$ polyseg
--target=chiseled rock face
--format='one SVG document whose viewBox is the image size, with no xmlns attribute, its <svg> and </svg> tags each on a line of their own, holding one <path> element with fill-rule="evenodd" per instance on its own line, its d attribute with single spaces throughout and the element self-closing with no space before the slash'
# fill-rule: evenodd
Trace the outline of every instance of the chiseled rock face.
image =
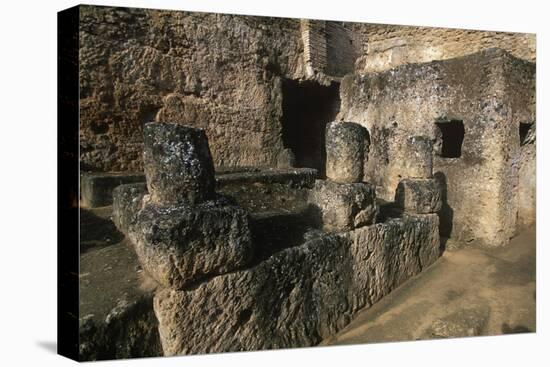
<svg viewBox="0 0 550 367">
<path fill-rule="evenodd" d="M 81 149 L 80 159 L 83 169 L 98 171 L 142 171 L 143 124 L 150 121 L 171 121 L 205 129 L 216 166 L 231 166 L 274 165 L 279 152 L 284 149 L 281 137 L 282 95 L 281 78 L 300 79 L 306 78 L 302 54 L 303 50 L 299 19 L 292 19 L 150 9 L 80 6 L 79 36 Z"/>
<path fill-rule="evenodd" d="M 389 201 L 393 200 L 396 188 L 401 180 L 410 176 L 405 163 L 410 160 L 403 146 L 404 139 L 418 135 L 426 136 L 435 142 L 442 133 L 443 122 L 460 121 L 464 129 L 464 137 L 460 143 L 460 156 L 448 157 L 438 156 L 436 148 L 433 163 L 433 173 L 442 177 L 445 183 L 447 211 L 441 221 L 452 222 L 451 238 L 458 243 L 474 243 L 481 246 L 494 247 L 506 245 L 515 232 L 519 208 L 518 191 L 520 152 L 519 131 L 520 123 L 533 123 L 535 119 L 535 64 L 516 58 L 501 49 L 490 49 L 470 55 L 447 60 L 416 64 L 401 65 L 385 72 L 346 76 L 340 84 L 341 106 L 337 119 L 356 122 L 366 127 L 370 133 L 371 145 L 364 180 L 377 186 L 377 197 Z"/>
<path fill-rule="evenodd" d="M 435 179 L 404 179 L 399 184 L 396 190 L 395 199 L 396 204 L 407 212 L 423 214 L 432 213 L 436 213 L 440 211 L 443 204 L 442 191 L 439 182 Z"/>
<path fill-rule="evenodd" d="M 368 134 L 367 130 L 360 125 L 349 122 L 330 122 L 326 128 L 326 174 L 327 178 L 340 183 L 348 183 L 361 182 L 363 178 L 363 167 L 364 161 L 367 157 L 369 147 Z"/>
<path fill-rule="evenodd" d="M 142 206 L 142 199 L 147 193 L 147 187 L 145 183 L 137 183 L 133 184 L 120 185 L 113 190 L 113 221 L 115 225 L 122 233 L 127 234 L 130 226 L 136 223 L 137 215 Z"/>
<path fill-rule="evenodd" d="M 406 139 L 404 146 L 406 159 L 404 161 L 406 175 L 410 178 L 433 178 L 433 163 L 432 142 L 428 137 L 422 136 L 413 136 Z"/>
<path fill-rule="evenodd" d="M 435 261 L 439 253 L 438 215 L 411 216 L 361 228 L 343 235 L 322 234 L 297 247 L 285 249 L 252 268 L 215 277 L 190 290 L 176 290 L 166 289 L 156 294 L 153 308 L 159 321 L 159 330 L 165 355 L 205 353 L 312 346 L 344 327 L 358 310 L 374 303 L 404 281 Z"/>
<path fill-rule="evenodd" d="M 324 230 L 337 232 L 349 230 L 366 225 L 372 224 L 376 217 L 378 210 L 376 199 L 375 188 L 371 185 L 367 183 L 359 183 L 341 184 L 325 180 L 316 180 L 315 184 L 308 197 L 308 201 L 311 205 L 313 213 L 319 220 Z"/>
<path fill-rule="evenodd" d="M 206 277 L 225 273 L 246 265 L 251 261 L 253 256 L 248 214 L 242 209 L 229 203 L 221 198 L 194 206 L 185 205 L 165 207 L 148 204 L 138 213 L 136 225 L 131 227 L 129 236 L 133 243 L 140 262 L 146 271 L 163 286 L 180 289 Z"/>
<path fill-rule="evenodd" d="M 146 178 L 151 201 L 160 205 L 197 204 L 213 198 L 215 187 L 214 167 L 208 144 L 208 140 L 203 130 L 171 123 L 153 123 L 145 124 L 144 131 L 144 151 L 143 156 Z"/>
</svg>

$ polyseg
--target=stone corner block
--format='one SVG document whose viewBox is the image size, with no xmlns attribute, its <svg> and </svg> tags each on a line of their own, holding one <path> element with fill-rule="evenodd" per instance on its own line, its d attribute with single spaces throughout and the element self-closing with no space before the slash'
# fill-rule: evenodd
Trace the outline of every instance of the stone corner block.
<svg viewBox="0 0 550 367">
<path fill-rule="evenodd" d="M 436 179 L 403 179 L 398 185 L 395 195 L 395 201 L 398 206 L 406 212 L 422 214 L 435 213 L 439 212 L 443 206 L 442 189 L 439 183 Z"/>
<path fill-rule="evenodd" d="M 139 213 L 135 225 L 131 227 L 130 236 L 141 264 L 149 274 L 164 286 L 176 289 L 183 289 L 204 278 L 229 272 L 249 264 L 253 258 L 253 250 L 248 213 L 239 207 L 232 205 L 220 198 L 194 206 L 186 205 L 162 207 L 155 204 L 147 204 Z"/>
<path fill-rule="evenodd" d="M 374 223 L 378 212 L 378 208 L 376 201 L 375 187 L 367 183 L 361 183 L 341 184 L 325 180 L 316 180 L 313 189 L 309 192 L 308 201 L 315 217 L 324 230 L 334 232 L 348 231 L 349 230 Z"/>
</svg>

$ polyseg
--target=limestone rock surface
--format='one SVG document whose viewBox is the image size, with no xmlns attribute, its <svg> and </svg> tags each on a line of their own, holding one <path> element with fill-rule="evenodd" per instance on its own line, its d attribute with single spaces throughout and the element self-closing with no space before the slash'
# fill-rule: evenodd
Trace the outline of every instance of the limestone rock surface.
<svg viewBox="0 0 550 367">
<path fill-rule="evenodd" d="M 349 122 L 330 122 L 326 128 L 326 176 L 333 181 L 343 183 L 352 183 L 362 181 L 364 160 L 367 158 L 366 154 L 369 148 L 368 133 L 366 129 L 360 125 Z"/>
<path fill-rule="evenodd" d="M 367 183 L 359 183 L 341 184 L 327 180 L 316 180 L 315 184 L 308 197 L 308 201 L 311 205 L 312 214 L 318 218 L 323 228 L 328 231 L 342 231 L 349 230 L 374 223 L 378 210 L 376 199 L 375 188 L 371 185 Z"/>
<path fill-rule="evenodd" d="M 434 262 L 439 255 L 438 217 L 434 215 L 418 215 L 365 227 L 341 235 L 320 233 L 301 245 L 280 251 L 252 268 L 214 277 L 189 290 L 164 290 L 156 294 L 154 302 L 164 353 L 168 355 L 252 350 L 312 346 L 344 327 L 358 310 L 371 305 L 406 280 Z"/>
<path fill-rule="evenodd" d="M 436 179 L 405 179 L 400 182 L 396 190 L 395 201 L 398 206 L 408 212 L 423 214 L 440 212 L 443 202 L 442 192 L 440 184 Z"/>
<path fill-rule="evenodd" d="M 136 224 L 130 231 L 129 236 L 133 243 L 140 262 L 146 271 L 163 286 L 178 289 L 184 288 L 206 277 L 222 274 L 247 265 L 253 258 L 253 250 L 247 212 L 221 198 L 192 206 L 185 205 L 165 207 L 148 204 L 138 213 Z"/>
</svg>

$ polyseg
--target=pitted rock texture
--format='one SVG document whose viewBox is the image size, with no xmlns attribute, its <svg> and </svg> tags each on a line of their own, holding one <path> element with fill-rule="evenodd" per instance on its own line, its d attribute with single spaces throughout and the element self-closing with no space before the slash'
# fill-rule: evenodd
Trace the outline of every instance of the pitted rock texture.
<svg viewBox="0 0 550 367">
<path fill-rule="evenodd" d="M 412 276 L 435 261 L 439 253 L 438 219 L 436 215 L 424 215 L 392 220 L 385 223 L 364 227 L 340 236 L 333 234 L 321 234 L 300 246 L 283 250 L 252 268 L 215 277 L 189 290 L 163 290 L 155 295 L 154 307 L 159 323 L 159 330 L 165 355 L 205 353 L 312 346 L 344 327 L 359 309 L 371 305 Z"/>
<path fill-rule="evenodd" d="M 341 184 L 327 180 L 316 180 L 314 187 L 310 191 L 308 197 L 312 214 L 326 231 L 345 231 L 374 223 L 378 212 L 375 189 L 373 186 L 367 183 L 361 183 Z"/>
<path fill-rule="evenodd" d="M 410 178 L 433 178 L 433 145 L 430 138 L 423 136 L 414 136 L 405 140 L 405 144 L 403 147 L 405 151 L 405 155 L 407 158 L 404 163 L 406 175 Z"/>
<path fill-rule="evenodd" d="M 530 131 L 527 137 L 527 142 L 521 147 L 519 172 L 518 195 L 519 206 L 518 211 L 518 229 L 526 228 L 536 224 L 536 140 L 534 134 L 534 126 Z"/>
<path fill-rule="evenodd" d="M 184 205 L 165 207 L 147 203 L 138 214 L 135 224 L 129 228 L 129 237 L 133 243 L 140 262 L 146 271 L 163 286 L 178 289 L 187 287 L 205 278 L 235 270 L 248 264 L 253 258 L 253 251 L 248 214 L 244 210 L 221 198 L 193 206 Z"/>
<path fill-rule="evenodd" d="M 142 207 L 142 200 L 145 195 L 147 195 L 147 187 L 145 183 L 132 184 L 120 185 L 113 190 L 113 221 L 115 225 L 122 233 L 127 234 L 130 228 L 136 221 L 138 212 Z"/>
<path fill-rule="evenodd" d="M 215 184 L 214 167 L 208 144 L 208 140 L 203 130 L 170 123 L 157 123 L 153 122 L 145 125 L 144 130 L 144 151 L 143 155 L 146 179 L 151 202 L 162 205 L 197 204 L 213 198 L 215 191 Z"/>
<path fill-rule="evenodd" d="M 142 171 L 143 125 L 151 121 L 171 121 L 204 129 L 211 143 L 210 149 L 216 166 L 228 166 L 275 165 L 278 154 L 284 149 L 281 137 L 282 94 L 281 78 L 300 79 L 306 77 L 302 54 L 303 49 L 299 19 L 291 19 L 148 9 L 80 6 L 80 139 L 81 164 L 84 169 L 98 171 Z"/>
<path fill-rule="evenodd" d="M 348 183 L 361 182 L 363 178 L 363 170 L 364 160 L 367 158 L 369 146 L 368 133 L 366 129 L 360 125 L 349 122 L 330 122 L 326 128 L 326 177 L 334 181 L 341 183 Z"/>
<path fill-rule="evenodd" d="M 432 213 L 436 213 L 441 210 L 443 203 L 443 198 L 440 183 L 435 179 L 405 179 L 400 182 L 396 190 L 395 199 L 395 203 L 406 212 L 423 214 Z"/>
<path fill-rule="evenodd" d="M 392 202 L 398 182 L 409 176 L 405 162 L 409 159 L 403 148 L 405 140 L 411 136 L 422 135 L 436 141 L 440 121 L 461 121 L 465 130 L 460 157 L 446 158 L 435 155 L 433 163 L 434 177 L 439 175 L 444 182 L 448 207 L 444 220 L 452 223 L 448 235 L 461 244 L 475 240 L 483 246 L 495 247 L 506 245 L 515 232 L 518 209 L 518 163 L 520 159 L 519 123 L 532 123 L 535 119 L 535 64 L 516 58 L 503 50 L 491 49 L 464 57 L 421 64 L 403 65 L 385 72 L 345 77 L 341 84 L 341 110 L 337 119 L 358 122 L 370 131 L 371 145 L 364 180 L 377 186 L 377 197 Z"/>
<path fill-rule="evenodd" d="M 341 77 L 355 69 L 356 73 L 387 70 L 405 63 L 424 62 L 463 56 L 489 48 L 498 47 L 510 51 L 514 56 L 535 61 L 535 38 L 533 34 L 473 31 L 467 30 L 319 21 L 147 9 L 80 6 L 79 51 L 80 79 L 80 158 L 83 169 L 97 171 L 142 171 L 143 124 L 150 121 L 172 121 L 205 129 L 216 166 L 274 165 L 284 148 L 281 136 L 282 99 L 281 78 L 297 80 L 314 79 L 325 85 L 330 84 L 331 76 Z M 302 25 L 327 23 L 313 33 Z M 319 66 L 310 57 L 325 54 Z"/>
<path fill-rule="evenodd" d="M 349 23 L 356 37 L 364 42 L 359 43 L 361 50 L 355 64 L 357 73 L 384 71 L 405 64 L 429 62 L 435 60 L 444 60 L 464 56 L 487 49 L 496 47 L 506 50 L 516 57 L 530 61 L 534 61 L 536 57 L 536 34 L 487 31 L 480 31 L 460 29 L 374 24 Z"/>
</svg>

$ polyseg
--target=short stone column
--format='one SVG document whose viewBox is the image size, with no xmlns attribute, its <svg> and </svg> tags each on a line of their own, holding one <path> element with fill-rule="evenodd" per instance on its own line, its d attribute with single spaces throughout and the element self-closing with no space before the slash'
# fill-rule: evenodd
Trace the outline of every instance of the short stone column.
<svg viewBox="0 0 550 367">
<path fill-rule="evenodd" d="M 327 178 L 333 181 L 341 183 L 350 183 L 361 182 L 363 179 L 363 168 L 369 146 L 368 135 L 368 131 L 362 126 L 358 124 L 349 122 L 330 122 L 326 128 L 326 174 Z"/>
<path fill-rule="evenodd" d="M 253 260 L 253 247 L 248 213 L 228 199 L 215 193 L 214 167 L 206 136 L 203 130 L 171 123 L 147 123 L 144 129 L 144 162 L 149 196 L 145 196 L 144 188 L 122 188 L 116 192 L 117 209 L 116 214 L 118 226 L 127 232 L 142 266 L 161 286 L 174 289 L 183 289 L 205 278 L 229 272 L 247 265 Z"/>
<path fill-rule="evenodd" d="M 411 178 L 433 178 L 433 154 L 432 156 L 433 145 L 432 141 L 426 136 L 413 136 L 407 138 L 404 143 L 404 167 L 405 171 L 403 176 Z"/>
<path fill-rule="evenodd" d="M 443 203 L 442 189 L 439 183 L 436 179 L 404 179 L 399 184 L 396 190 L 395 201 L 398 206 L 406 212 L 421 214 L 436 213 L 441 210 Z"/>
<path fill-rule="evenodd" d="M 161 205 L 189 204 L 194 205 L 213 198 L 215 191 L 215 175 L 213 162 L 208 144 L 208 140 L 204 130 L 171 123 L 151 122 L 144 125 L 144 168 L 151 202 Z"/>
</svg>

